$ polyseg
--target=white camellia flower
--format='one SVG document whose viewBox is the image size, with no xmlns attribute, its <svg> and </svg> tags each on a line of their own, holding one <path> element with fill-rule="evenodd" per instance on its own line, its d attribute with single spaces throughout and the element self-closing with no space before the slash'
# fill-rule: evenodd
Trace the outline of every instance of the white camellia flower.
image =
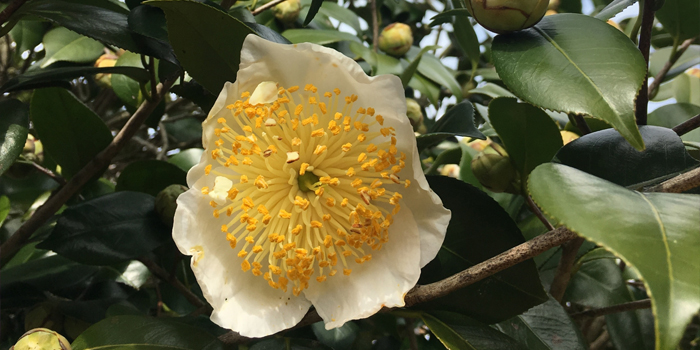
<svg viewBox="0 0 700 350">
<path fill-rule="evenodd" d="M 280 45 L 249 34 L 243 45 L 237 81 L 225 85 L 203 126 L 203 141 L 206 151 L 199 164 L 188 172 L 189 190 L 179 197 L 172 236 L 183 254 L 192 255 L 191 265 L 207 301 L 213 306 L 212 322 L 250 337 L 261 337 L 295 326 L 313 304 L 329 330 L 350 320 L 368 317 L 384 307 L 404 306 L 404 295 L 416 284 L 422 267 L 435 257 L 443 241 L 450 215 L 438 196 L 431 191 L 421 169 L 414 134 L 406 114 L 404 92 L 400 80 L 394 76 L 368 77 L 356 62 L 333 50 L 313 44 Z"/>
</svg>

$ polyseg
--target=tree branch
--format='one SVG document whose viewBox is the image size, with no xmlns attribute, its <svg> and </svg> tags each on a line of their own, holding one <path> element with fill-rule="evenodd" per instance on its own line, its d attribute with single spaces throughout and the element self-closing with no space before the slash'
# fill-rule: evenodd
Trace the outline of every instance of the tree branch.
<svg viewBox="0 0 700 350">
<path fill-rule="evenodd" d="M 675 54 L 670 57 L 663 67 L 657 74 L 654 78 L 654 80 L 649 86 L 649 95 L 651 99 L 656 96 L 659 87 L 664 79 L 671 68 L 689 47 L 695 40 L 697 38 L 692 38 L 684 41 L 678 49 Z"/>
<path fill-rule="evenodd" d="M 648 70 L 651 35 L 654 18 L 654 0 L 644 0 L 641 29 L 639 44 L 639 49 L 643 56 Z M 648 91 L 648 72 L 647 72 L 637 98 L 635 111 L 636 121 L 638 125 L 647 125 L 647 107 L 649 98 Z"/>
<path fill-rule="evenodd" d="M 65 202 L 79 192 L 81 188 L 108 166 L 111 160 L 127 143 L 159 103 L 161 99 L 174 83 L 174 79 L 158 85 L 158 94 L 150 101 L 144 101 L 108 146 L 79 171 L 70 181 L 46 201 L 0 248 L 0 266 L 4 266 L 26 242 L 35 231 L 39 228 L 61 208 Z"/>
<path fill-rule="evenodd" d="M 687 133 L 700 127 L 700 114 L 697 115 L 682 123 L 676 126 L 672 129 L 679 136 L 681 136 Z"/>
<path fill-rule="evenodd" d="M 376 53 L 378 49 L 378 44 L 379 30 L 378 26 L 377 7 L 376 0 L 370 0 L 371 4 L 372 25 L 373 35 L 373 39 L 372 43 L 373 51 Z"/>
<path fill-rule="evenodd" d="M 561 302 L 571 277 L 572 268 L 576 260 L 576 257 L 579 250 L 585 239 L 578 237 L 562 245 L 562 255 L 558 265 L 556 274 L 550 287 L 550 293 L 557 301 Z"/>
<path fill-rule="evenodd" d="M 257 15 L 268 9 L 273 7 L 287 0 L 273 0 L 263 5 L 262 5 L 251 12 L 253 15 Z"/>
<path fill-rule="evenodd" d="M 656 192 L 679 193 L 684 192 L 697 187 L 700 187 L 700 167 L 699 167 L 692 170 L 672 178 L 658 185 L 653 187 L 648 190 L 650 192 Z"/>
<path fill-rule="evenodd" d="M 589 310 L 576 313 L 570 315 L 573 319 L 578 320 L 588 318 L 592 318 L 605 315 L 633 310 L 651 308 L 651 299 L 643 299 L 645 300 L 640 300 L 617 305 L 613 306 Z"/>
<path fill-rule="evenodd" d="M 0 12 L 0 25 L 2 25 L 23 5 L 29 0 L 16 0 L 8 4 L 2 12 Z"/>
<path fill-rule="evenodd" d="M 530 209 L 536 216 L 545 226 L 547 229 L 551 231 L 555 229 L 552 225 L 547 219 L 542 212 L 537 206 L 529 195 L 526 195 L 525 198 L 528 205 Z"/>
</svg>

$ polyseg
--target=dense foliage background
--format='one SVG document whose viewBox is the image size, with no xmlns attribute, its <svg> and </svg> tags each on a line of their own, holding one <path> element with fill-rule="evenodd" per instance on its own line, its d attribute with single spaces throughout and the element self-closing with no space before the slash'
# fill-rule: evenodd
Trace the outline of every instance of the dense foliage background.
<svg viewBox="0 0 700 350">
<path fill-rule="evenodd" d="M 700 1 L 696 0 L 592 0 L 551 0 L 548 15 L 534 29 L 499 35 L 482 29 L 458 0 L 301 1 L 301 13 L 281 13 L 260 1 L 126 0 L 3 0 L 0 51 L 0 237 L 2 244 L 0 348 L 9 348 L 27 331 L 41 326 L 65 335 L 75 350 L 109 348 L 385 349 L 700 349 L 700 196 L 659 192 L 697 192 L 700 151 L 700 44 Z M 432 188 L 454 214 L 442 251 L 423 271 L 419 285 L 434 283 L 461 272 L 464 283 L 451 294 L 378 314 L 328 332 L 313 314 L 297 328 L 262 340 L 239 338 L 212 323 L 187 259 L 179 253 L 169 235 L 176 196 L 184 190 L 186 173 L 201 157 L 201 125 L 225 81 L 235 81 L 243 38 L 250 33 L 281 43 L 309 42 L 326 45 L 358 61 L 369 75 L 396 74 L 403 82 L 424 168 Z M 405 54 L 393 56 L 375 48 L 380 30 L 397 21 L 411 27 L 413 45 Z"/>
</svg>

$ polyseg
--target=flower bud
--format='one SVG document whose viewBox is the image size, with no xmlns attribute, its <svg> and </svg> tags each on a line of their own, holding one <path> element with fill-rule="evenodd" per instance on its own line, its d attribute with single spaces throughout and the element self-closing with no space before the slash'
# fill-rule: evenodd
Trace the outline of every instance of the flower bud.
<svg viewBox="0 0 700 350">
<path fill-rule="evenodd" d="M 179 195 L 187 191 L 187 187 L 176 184 L 167 187 L 156 195 L 155 208 L 161 221 L 167 225 L 172 226 L 175 212 L 177 206 L 176 201 Z"/>
<path fill-rule="evenodd" d="M 273 10 L 275 17 L 284 23 L 292 23 L 296 21 L 299 16 L 300 11 L 302 7 L 300 0 L 287 0 L 273 7 Z"/>
<path fill-rule="evenodd" d="M 686 71 L 686 72 L 689 76 L 693 76 L 699 78 L 700 78 L 700 69 L 698 68 L 692 68 Z"/>
<path fill-rule="evenodd" d="M 26 332 L 10 350 L 71 350 L 70 344 L 65 337 L 49 329 L 43 328 L 37 328 Z"/>
<path fill-rule="evenodd" d="M 564 145 L 565 145 L 579 138 L 579 137 L 576 133 L 570 132 L 572 131 L 561 130 L 560 132 L 562 139 Z"/>
<path fill-rule="evenodd" d="M 497 152 L 492 152 L 492 148 L 478 154 L 472 161 L 471 166 L 474 175 L 484 187 L 494 192 L 503 192 L 510 189 L 516 179 L 516 171 L 507 155 L 501 154 Z"/>
<path fill-rule="evenodd" d="M 466 2 L 468 9 L 476 20 L 480 24 L 485 28 L 496 33 L 507 33 L 528 28 L 539 22 L 544 15 L 548 8 L 549 0 L 470 0 Z"/>
<path fill-rule="evenodd" d="M 423 124 L 423 115 L 421 107 L 416 100 L 410 98 L 406 98 L 407 114 L 414 131 L 418 131 L 419 127 Z"/>
<path fill-rule="evenodd" d="M 413 37 L 410 26 L 398 22 L 389 25 L 383 29 L 379 37 L 378 42 L 379 48 L 383 51 L 393 56 L 402 56 L 409 50 L 413 43 Z"/>
</svg>

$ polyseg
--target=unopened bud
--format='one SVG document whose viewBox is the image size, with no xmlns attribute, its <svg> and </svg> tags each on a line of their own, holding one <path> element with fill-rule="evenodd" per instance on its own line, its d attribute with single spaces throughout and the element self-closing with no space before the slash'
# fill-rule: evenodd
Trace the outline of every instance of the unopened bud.
<svg viewBox="0 0 700 350">
<path fill-rule="evenodd" d="M 562 139 L 564 145 L 565 145 L 579 138 L 579 137 L 576 133 L 570 132 L 572 131 L 561 130 L 560 132 Z"/>
<path fill-rule="evenodd" d="M 172 227 L 175 211 L 177 207 L 176 201 L 179 195 L 187 191 L 187 187 L 175 184 L 167 187 L 157 194 L 155 204 L 155 208 L 162 222 Z"/>
<path fill-rule="evenodd" d="M 418 131 L 419 127 L 423 124 L 423 115 L 421 107 L 416 100 L 410 98 L 406 98 L 407 115 L 412 126 L 414 131 Z"/>
<path fill-rule="evenodd" d="M 291 23 L 295 22 L 298 18 L 302 7 L 300 0 L 287 0 L 273 7 L 273 11 L 276 18 L 285 23 Z"/>
<path fill-rule="evenodd" d="M 528 28 L 539 22 L 544 15 L 548 8 L 549 0 L 468 0 L 466 3 L 468 9 L 479 24 L 491 31 L 498 33 L 506 33 L 520 30 Z"/>
<path fill-rule="evenodd" d="M 471 164 L 472 170 L 474 175 L 484 187 L 494 192 L 504 192 L 511 186 L 516 179 L 516 172 L 508 156 L 506 156 L 496 153 L 490 153 L 482 152 L 473 159 Z"/>
<path fill-rule="evenodd" d="M 49 329 L 43 328 L 37 328 L 26 332 L 10 350 L 71 350 L 70 344 L 65 337 Z"/>
<path fill-rule="evenodd" d="M 393 56 L 402 56 L 409 50 L 413 43 L 413 37 L 411 29 L 408 25 L 398 22 L 389 25 L 383 29 L 379 37 L 378 42 L 379 48 L 383 51 Z"/>
</svg>

